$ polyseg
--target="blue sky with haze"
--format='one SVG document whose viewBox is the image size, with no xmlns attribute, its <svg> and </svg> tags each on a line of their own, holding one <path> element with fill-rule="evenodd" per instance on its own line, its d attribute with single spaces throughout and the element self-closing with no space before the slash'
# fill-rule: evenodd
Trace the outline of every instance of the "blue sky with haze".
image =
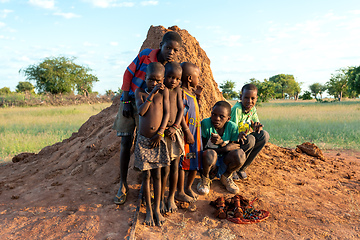
<svg viewBox="0 0 360 240">
<path fill-rule="evenodd" d="M 160 1 L 80 0 L 71 1 L 63 0 L 0 0 L 0 88 L 9 87 L 13 92 L 19 81 L 25 81 L 25 77 L 18 73 L 19 69 L 41 62 L 44 58 L 54 56 L 76 57 L 76 63 L 90 67 L 100 81 L 94 85 L 93 90 L 103 94 L 108 89 L 116 90 L 121 86 L 124 70 L 137 54 L 151 25 L 169 27 L 175 25 L 186 30 L 199 41 L 200 45 L 206 52 L 211 61 L 211 66 L 215 81 L 219 84 L 228 79 L 235 81 L 237 90 L 251 78 L 263 80 L 279 73 L 293 74 L 298 82 L 303 82 L 302 89 L 307 91 L 309 85 L 316 82 L 325 83 L 337 69 L 349 66 L 360 66 L 360 0 L 329 1 L 317 0 L 291 1 L 244 1 L 240 0 L 206 1 Z"/>
</svg>

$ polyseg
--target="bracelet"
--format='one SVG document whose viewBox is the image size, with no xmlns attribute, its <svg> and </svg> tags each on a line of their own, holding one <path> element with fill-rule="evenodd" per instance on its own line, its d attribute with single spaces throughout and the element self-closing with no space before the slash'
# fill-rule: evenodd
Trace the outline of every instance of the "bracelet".
<svg viewBox="0 0 360 240">
<path fill-rule="evenodd" d="M 180 128 L 177 126 L 178 125 L 174 123 L 171 127 L 172 127 L 176 130 L 178 130 Z"/>
<path fill-rule="evenodd" d="M 128 104 L 132 102 L 130 101 L 124 101 L 121 103 L 126 104 Z"/>
<path fill-rule="evenodd" d="M 156 133 L 162 137 L 166 136 L 163 134 L 165 133 L 160 133 L 159 131 Z"/>
<path fill-rule="evenodd" d="M 146 101 L 150 103 L 152 103 L 152 101 L 147 98 L 146 97 Z"/>
</svg>

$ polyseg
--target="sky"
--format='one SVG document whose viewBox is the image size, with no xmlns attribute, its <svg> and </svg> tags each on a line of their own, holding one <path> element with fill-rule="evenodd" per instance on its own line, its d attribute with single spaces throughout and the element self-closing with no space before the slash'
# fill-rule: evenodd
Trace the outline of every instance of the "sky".
<svg viewBox="0 0 360 240">
<path fill-rule="evenodd" d="M 18 82 L 26 80 L 19 70 L 41 62 L 48 57 L 76 57 L 74 62 L 92 69 L 91 73 L 97 76 L 100 81 L 94 84 L 93 90 L 103 94 L 108 90 L 116 91 L 122 84 L 122 77 L 126 68 L 138 53 L 151 25 L 169 27 L 175 25 L 186 30 L 199 41 L 200 46 L 205 50 L 211 62 L 211 68 L 215 81 L 220 84 L 227 80 L 235 81 L 237 91 L 251 78 L 262 81 L 278 74 L 293 74 L 297 82 L 302 82 L 302 90 L 309 90 L 309 85 L 317 82 L 323 84 L 340 68 L 360 65 L 360 0 L 314 0 L 292 1 L 269 0 L 247 1 L 240 0 L 204 1 L 184 0 L 180 1 L 94 0 L 0 0 L 0 88 L 8 87 L 14 92 Z"/>
</svg>

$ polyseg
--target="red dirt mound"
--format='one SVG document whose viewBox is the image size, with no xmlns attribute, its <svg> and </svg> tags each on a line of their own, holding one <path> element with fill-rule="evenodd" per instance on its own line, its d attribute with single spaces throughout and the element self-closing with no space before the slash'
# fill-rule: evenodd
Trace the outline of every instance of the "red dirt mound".
<svg viewBox="0 0 360 240">
<path fill-rule="evenodd" d="M 37 154 L 22 154 L 14 158 L 14 163 L 0 164 L 0 239 L 122 239 L 127 233 L 137 205 L 141 179 L 140 173 L 131 168 L 128 177 L 130 190 L 126 204 L 121 206 L 114 205 L 112 201 L 119 185 L 119 154 L 120 138 L 116 137 L 116 132 L 111 129 L 118 107 L 118 98 L 112 105 L 91 118 L 75 133 L 68 139 L 44 148 Z M 317 239 L 322 238 L 359 239 L 360 222 L 359 195 L 360 195 L 359 156 L 357 152 L 345 152 L 339 156 L 325 151 L 325 161 L 290 149 L 282 148 L 269 143 L 247 171 L 249 178 L 238 183 L 244 197 L 251 200 L 257 197 L 254 208 L 268 210 L 272 216 L 263 222 L 244 226 L 213 218 L 214 210 L 208 203 L 220 196 L 231 197 L 217 179 L 213 181 L 210 194 L 206 196 L 200 196 L 196 204 L 197 211 L 193 212 L 182 208 L 176 213 L 166 216 L 167 220 L 163 227 L 150 227 L 140 224 L 136 230 L 136 239 L 256 239 L 260 238 L 267 239 Z M 144 208 L 142 208 L 138 222 L 143 223 L 144 217 Z M 209 107 L 215 97 L 205 97 Z M 178 30 L 183 34 L 188 33 L 184 30 Z M 194 188 L 199 180 L 195 179 Z M 216 96 L 217 90 L 210 96 Z"/>
</svg>

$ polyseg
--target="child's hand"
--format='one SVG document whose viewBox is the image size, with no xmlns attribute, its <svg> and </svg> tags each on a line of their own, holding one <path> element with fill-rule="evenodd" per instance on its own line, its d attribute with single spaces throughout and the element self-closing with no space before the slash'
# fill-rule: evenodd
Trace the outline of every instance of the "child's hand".
<svg viewBox="0 0 360 240">
<path fill-rule="evenodd" d="M 173 127 L 170 127 L 166 129 L 164 133 L 165 133 L 166 136 L 171 137 L 171 139 L 174 143 L 176 140 L 176 139 L 175 135 L 176 131 Z"/>
<path fill-rule="evenodd" d="M 244 142 L 247 138 L 248 129 L 244 132 L 240 132 L 238 138 L 238 142 L 241 142 L 239 143 L 244 144 Z"/>
<path fill-rule="evenodd" d="M 195 95 L 199 98 L 200 97 L 203 90 L 203 87 L 199 85 L 197 85 L 195 91 L 194 90 Z"/>
<path fill-rule="evenodd" d="M 163 83 L 160 83 L 156 85 L 152 90 L 153 91 L 151 91 L 153 95 L 157 94 L 159 91 L 160 90 L 164 90 L 165 86 Z"/>
<path fill-rule="evenodd" d="M 258 133 L 260 133 L 261 129 L 262 131 L 263 125 L 259 122 L 253 122 L 251 119 L 251 126 L 254 131 Z"/>
<path fill-rule="evenodd" d="M 211 133 L 211 135 L 210 139 L 212 143 L 217 145 L 223 143 L 223 141 L 219 134 Z"/>
<path fill-rule="evenodd" d="M 161 141 L 162 136 L 161 136 L 157 133 L 150 139 L 151 143 L 151 148 L 153 148 L 158 147 Z"/>
<path fill-rule="evenodd" d="M 133 108 L 131 104 L 132 103 L 124 103 L 123 107 L 123 111 L 122 113 L 124 117 L 128 118 L 132 116 L 133 114 Z"/>
<path fill-rule="evenodd" d="M 187 144 L 194 144 L 195 142 L 194 138 L 192 134 L 189 129 L 188 129 L 184 131 L 184 134 L 185 140 Z"/>
</svg>

